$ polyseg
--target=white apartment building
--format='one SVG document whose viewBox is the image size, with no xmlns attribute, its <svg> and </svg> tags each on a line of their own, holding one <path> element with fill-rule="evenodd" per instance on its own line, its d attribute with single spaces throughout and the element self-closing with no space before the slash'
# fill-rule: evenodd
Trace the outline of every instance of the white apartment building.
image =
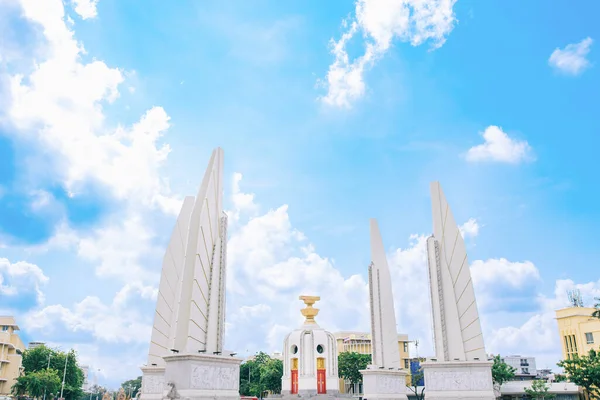
<svg viewBox="0 0 600 400">
<path fill-rule="evenodd" d="M 516 369 L 515 374 L 515 378 L 518 380 L 523 380 L 534 379 L 537 377 L 537 373 L 535 357 L 527 357 L 519 355 L 510 355 L 502 357 L 502 361 Z"/>
</svg>

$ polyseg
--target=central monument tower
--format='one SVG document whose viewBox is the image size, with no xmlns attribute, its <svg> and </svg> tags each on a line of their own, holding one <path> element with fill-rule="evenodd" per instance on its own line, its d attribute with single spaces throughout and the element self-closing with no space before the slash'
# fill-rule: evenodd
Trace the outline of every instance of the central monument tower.
<svg viewBox="0 0 600 400">
<path fill-rule="evenodd" d="M 284 359 L 282 382 L 282 393 L 285 398 L 312 397 L 316 395 L 325 395 L 334 396 L 339 393 L 338 362 L 337 344 L 334 335 L 323 329 L 316 323 L 315 318 L 319 310 L 313 307 L 314 303 L 321 298 L 317 296 L 301 296 L 298 298 L 305 303 L 306 307 L 300 311 L 305 318 L 303 325 L 286 336 L 284 343 L 283 355 Z"/>
</svg>

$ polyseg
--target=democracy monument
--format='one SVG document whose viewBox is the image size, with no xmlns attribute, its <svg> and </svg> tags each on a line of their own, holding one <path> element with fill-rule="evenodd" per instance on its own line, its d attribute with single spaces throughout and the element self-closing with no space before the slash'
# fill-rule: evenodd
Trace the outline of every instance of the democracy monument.
<svg viewBox="0 0 600 400">
<path fill-rule="evenodd" d="M 141 400 L 180 399 L 184 400 L 239 399 L 239 368 L 242 361 L 224 348 L 227 247 L 227 216 L 223 211 L 223 150 L 218 148 L 213 151 L 197 195 L 185 198 L 164 256 L 147 363 L 142 369 Z M 494 400 L 491 370 L 492 362 L 487 359 L 472 281 L 464 242 L 439 183 L 433 181 L 431 188 L 433 223 L 433 235 L 427 239 L 428 266 L 434 334 L 435 355 L 422 364 L 426 387 L 425 400 Z M 371 263 L 368 269 L 369 282 L 372 362 L 363 372 L 364 400 L 407 400 L 406 376 L 409 372 L 400 363 L 391 275 L 377 221 L 372 219 L 370 223 Z M 312 307 L 320 298 L 316 296 L 299 296 L 307 307 L 301 310 L 305 318 L 303 325 L 286 336 L 283 349 L 284 361 L 281 398 L 327 397 L 331 399 L 345 397 L 338 392 L 337 346 L 333 335 L 320 327 L 315 320 L 319 310 Z"/>
</svg>

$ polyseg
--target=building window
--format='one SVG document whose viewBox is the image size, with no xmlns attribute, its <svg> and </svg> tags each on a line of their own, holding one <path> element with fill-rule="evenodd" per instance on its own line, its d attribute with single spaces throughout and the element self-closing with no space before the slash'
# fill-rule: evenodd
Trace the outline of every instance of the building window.
<svg viewBox="0 0 600 400">
<path fill-rule="evenodd" d="M 8 331 L 8 328 L 10 327 L 6 326 L 2 326 L 2 330 L 3 332 Z"/>
<path fill-rule="evenodd" d="M 409 369 L 410 368 L 409 364 L 409 360 L 408 359 L 404 359 L 404 367 L 405 369 Z"/>
<path fill-rule="evenodd" d="M 297 354 L 298 350 L 298 347 L 296 345 L 292 345 L 291 350 L 292 354 Z"/>
<path fill-rule="evenodd" d="M 408 352 L 409 350 L 408 342 L 403 342 L 404 350 L 404 352 Z"/>
<path fill-rule="evenodd" d="M 322 345 L 318 345 L 316 349 L 319 354 L 322 354 L 324 351 L 324 347 Z"/>
<path fill-rule="evenodd" d="M 594 342 L 594 340 L 593 333 L 589 332 L 587 333 L 585 333 L 587 344 L 593 344 Z"/>
</svg>

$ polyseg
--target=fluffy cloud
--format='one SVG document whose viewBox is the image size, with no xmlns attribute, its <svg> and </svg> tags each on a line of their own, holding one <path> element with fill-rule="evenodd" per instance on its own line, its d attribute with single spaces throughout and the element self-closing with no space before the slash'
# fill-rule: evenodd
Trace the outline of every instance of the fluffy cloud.
<svg viewBox="0 0 600 400">
<path fill-rule="evenodd" d="M 327 328 L 332 330 L 357 328 L 366 329 L 368 325 L 368 291 L 366 282 L 361 275 L 344 276 L 335 266 L 334 261 L 320 255 L 302 232 L 293 229 L 286 204 L 257 216 L 250 216 L 239 209 L 235 210 L 242 218 L 248 218 L 237 229 L 233 230 L 228 245 L 228 286 L 230 293 L 228 300 L 228 310 L 236 310 L 229 313 L 228 347 L 241 349 L 250 347 L 246 332 L 253 330 L 256 325 L 271 327 L 264 343 L 255 342 L 256 351 L 266 345 L 270 351 L 279 350 L 285 334 L 302 323 L 302 317 L 299 311 L 302 305 L 297 296 L 305 294 L 322 295 L 322 300 L 318 305 L 322 311 L 317 320 L 327 322 Z M 255 210 L 259 205 L 249 206 L 244 202 L 244 210 Z M 249 319 L 249 314 L 255 318 Z"/>
<path fill-rule="evenodd" d="M 471 265 L 471 272 L 473 281 L 476 285 L 497 284 L 501 282 L 514 287 L 521 287 L 531 281 L 536 281 L 540 279 L 539 271 L 532 262 L 528 261 L 522 262 L 511 262 L 504 258 L 498 259 L 489 259 L 485 261 L 479 260 L 474 261 Z"/>
<path fill-rule="evenodd" d="M 123 303 L 118 294 L 112 303 L 106 304 L 97 297 L 89 296 L 77 303 L 71 308 L 56 304 L 32 311 L 25 315 L 24 324 L 30 332 L 36 332 L 43 331 L 47 335 L 59 338 L 67 332 L 82 332 L 90 334 L 93 338 L 102 342 L 113 343 L 129 343 L 133 342 L 148 343 L 152 326 L 151 314 L 143 318 L 137 309 L 130 309 L 122 307 Z"/>
<path fill-rule="evenodd" d="M 45 299 L 40 287 L 48 282 L 48 278 L 37 265 L 22 261 L 11 263 L 7 258 L 0 258 L 0 295 L 5 296 L 16 296 L 23 293 L 32 291 L 36 294 L 37 302 L 41 304 Z"/>
<path fill-rule="evenodd" d="M 468 221 L 463 224 L 459 226 L 459 231 L 460 231 L 463 238 L 474 237 L 476 237 L 479 233 L 480 226 L 478 222 L 475 218 L 470 218 Z"/>
<path fill-rule="evenodd" d="M 530 146 L 526 141 L 522 141 L 510 138 L 499 126 L 489 126 L 483 133 L 484 143 L 473 147 L 468 150 L 466 154 L 467 161 L 473 162 L 490 161 L 516 164 L 525 161 L 533 160 L 532 150 Z"/>
<path fill-rule="evenodd" d="M 590 61 L 586 58 L 590 50 L 593 41 L 590 37 L 586 37 L 581 42 L 567 45 L 564 49 L 556 48 L 551 55 L 548 61 L 549 65 L 559 71 L 568 75 L 578 75 L 590 66 Z"/>
<path fill-rule="evenodd" d="M 338 41 L 330 39 L 331 51 L 335 58 L 327 74 L 326 82 L 321 82 L 327 89 L 327 94 L 320 99 L 325 103 L 332 106 L 349 108 L 353 101 L 363 96 L 365 91 L 364 72 L 388 51 L 395 38 L 417 46 L 430 40 L 434 49 L 442 46 L 449 34 L 453 29 L 456 21 L 453 9 L 456 0 L 356 0 L 354 17 L 343 21 L 344 32 Z M 363 55 L 351 60 L 347 48 L 350 41 L 360 31 L 365 39 L 365 51 Z"/>
<path fill-rule="evenodd" d="M 159 207 L 167 212 L 176 213 L 181 202 L 171 196 L 167 181 L 160 179 L 158 171 L 170 152 L 168 144 L 158 145 L 159 141 L 169 127 L 169 117 L 162 107 L 152 107 L 131 127 L 118 127 L 113 130 L 106 128 L 103 106 L 115 102 L 120 96 L 119 87 L 125 80 L 124 72 L 117 68 L 111 68 L 101 61 L 82 62 L 81 56 L 85 51 L 82 45 L 74 37 L 74 33 L 67 24 L 63 2 L 59 0 L 49 0 L 42 2 L 31 0 L 20 0 L 23 15 L 28 22 L 42 31 L 45 42 L 38 51 L 43 60 L 36 60 L 32 71 L 9 76 L 10 100 L 7 106 L 5 119 L 14 128 L 9 130 L 16 138 L 34 143 L 51 154 L 53 161 L 51 166 L 69 193 L 75 196 L 88 179 L 99 182 L 107 187 L 116 198 Z M 95 1 L 78 0 L 74 2 L 75 10 L 84 18 L 92 18 L 96 14 Z"/>
<path fill-rule="evenodd" d="M 74 9 L 77 14 L 79 14 L 82 19 L 86 19 L 93 18 L 97 16 L 97 6 L 98 0 L 72 0 L 74 5 Z"/>
<path fill-rule="evenodd" d="M 577 284 L 571 280 L 557 280 L 553 296 L 549 297 L 540 294 L 533 300 L 539 308 L 534 312 L 521 324 L 516 324 L 510 320 L 504 325 L 493 328 L 486 337 L 488 350 L 494 352 L 518 354 L 526 349 L 528 353 L 536 355 L 538 367 L 546 367 L 555 368 L 555 364 L 561 357 L 561 344 L 555 317 L 555 310 L 569 306 L 567 292 L 574 289 L 578 289 L 589 307 L 594 297 L 600 296 L 600 281 Z"/>
</svg>

